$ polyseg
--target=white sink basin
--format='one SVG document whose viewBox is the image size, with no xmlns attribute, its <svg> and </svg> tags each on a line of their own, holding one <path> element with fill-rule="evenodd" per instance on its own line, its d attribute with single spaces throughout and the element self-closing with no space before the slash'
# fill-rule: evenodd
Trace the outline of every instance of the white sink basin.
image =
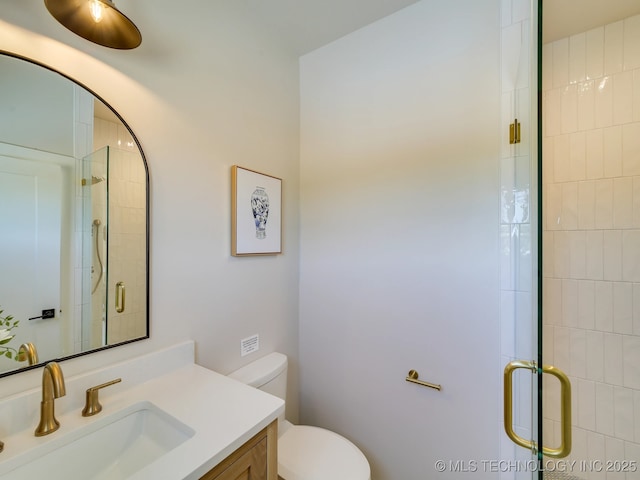
<svg viewBox="0 0 640 480">
<path fill-rule="evenodd" d="M 175 448 L 194 435 L 195 431 L 149 402 L 141 402 L 119 412 L 71 432 L 59 441 L 36 447 L 25 454 L 21 465 L 0 477 L 15 480 L 31 480 L 39 478 L 56 479 L 110 480 L 125 479 Z M 61 435 L 62 429 L 53 434 Z"/>
</svg>

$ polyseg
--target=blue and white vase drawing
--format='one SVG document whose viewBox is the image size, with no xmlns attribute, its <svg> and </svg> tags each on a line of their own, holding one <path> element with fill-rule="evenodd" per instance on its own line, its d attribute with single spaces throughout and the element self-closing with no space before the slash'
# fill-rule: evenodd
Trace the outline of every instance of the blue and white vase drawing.
<svg viewBox="0 0 640 480">
<path fill-rule="evenodd" d="M 251 196 L 251 204 L 256 230 L 256 239 L 266 239 L 266 227 L 269 211 L 269 198 L 263 187 L 257 186 Z"/>
</svg>

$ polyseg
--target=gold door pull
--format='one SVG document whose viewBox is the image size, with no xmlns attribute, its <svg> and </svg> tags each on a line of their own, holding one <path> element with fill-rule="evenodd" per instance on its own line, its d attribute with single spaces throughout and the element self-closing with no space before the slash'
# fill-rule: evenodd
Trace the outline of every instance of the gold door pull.
<svg viewBox="0 0 640 480">
<path fill-rule="evenodd" d="M 92 387 L 88 388 L 86 391 L 86 401 L 85 406 L 82 412 L 82 416 L 85 417 L 91 416 L 97 414 L 102 410 L 102 406 L 99 402 L 98 394 L 100 389 L 110 386 L 117 383 L 121 382 L 121 378 L 118 378 L 111 381 Z"/>
<path fill-rule="evenodd" d="M 442 386 L 438 384 L 435 384 L 419 380 L 419 373 L 415 370 L 410 370 L 405 380 L 408 382 L 414 383 L 423 386 L 435 389 L 439 391 L 442 391 Z"/>
</svg>

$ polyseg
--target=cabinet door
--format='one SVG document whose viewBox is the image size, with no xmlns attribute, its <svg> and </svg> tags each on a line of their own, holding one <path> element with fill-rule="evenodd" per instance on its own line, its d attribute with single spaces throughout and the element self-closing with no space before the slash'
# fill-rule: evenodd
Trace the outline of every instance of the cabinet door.
<svg viewBox="0 0 640 480">
<path fill-rule="evenodd" d="M 200 480 L 275 480 L 277 476 L 277 421 L 275 421 L 215 467 L 203 476 Z"/>
<path fill-rule="evenodd" d="M 267 480 L 267 465 L 266 461 L 267 439 L 265 438 L 241 456 L 235 461 L 223 472 L 214 478 L 217 480 Z"/>
</svg>

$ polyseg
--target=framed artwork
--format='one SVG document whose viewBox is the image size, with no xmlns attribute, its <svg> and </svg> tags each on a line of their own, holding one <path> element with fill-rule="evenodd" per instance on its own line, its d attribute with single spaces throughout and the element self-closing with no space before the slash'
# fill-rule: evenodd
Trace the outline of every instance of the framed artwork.
<svg viewBox="0 0 640 480">
<path fill-rule="evenodd" d="M 281 254 L 282 210 L 282 180 L 278 178 L 234 165 L 231 170 L 232 212 L 232 231 L 231 252 L 232 256 L 266 255 Z"/>
</svg>

